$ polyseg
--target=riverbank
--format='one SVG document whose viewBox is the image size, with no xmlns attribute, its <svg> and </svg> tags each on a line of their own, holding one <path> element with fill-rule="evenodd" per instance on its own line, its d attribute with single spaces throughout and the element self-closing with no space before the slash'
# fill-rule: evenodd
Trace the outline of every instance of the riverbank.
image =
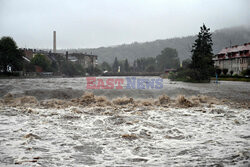
<svg viewBox="0 0 250 167">
<path fill-rule="evenodd" d="M 223 78 L 219 77 L 218 80 L 221 81 L 235 81 L 246 82 L 250 82 L 250 78 L 245 78 L 233 77 Z M 212 77 L 211 80 L 214 81 L 217 79 L 214 77 Z"/>
</svg>

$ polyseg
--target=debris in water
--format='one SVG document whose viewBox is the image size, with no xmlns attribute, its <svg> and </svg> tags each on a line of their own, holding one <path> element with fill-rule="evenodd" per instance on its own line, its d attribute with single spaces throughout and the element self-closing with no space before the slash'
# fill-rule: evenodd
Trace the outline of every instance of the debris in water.
<svg viewBox="0 0 250 167">
<path fill-rule="evenodd" d="M 132 134 L 124 134 L 123 133 L 122 138 L 129 140 L 134 140 L 139 138 L 135 135 L 133 134 Z"/>
<path fill-rule="evenodd" d="M 234 121 L 235 124 L 239 125 L 240 123 L 236 118 Z"/>
<path fill-rule="evenodd" d="M 23 112 L 30 113 L 36 113 L 33 109 L 29 108 L 27 109 Z"/>
<path fill-rule="evenodd" d="M 20 161 L 16 161 L 15 164 L 21 164 L 27 162 L 37 162 L 37 159 L 32 159 L 34 160 L 30 160 Z"/>
<path fill-rule="evenodd" d="M 149 159 L 139 158 L 135 158 L 131 159 L 127 159 L 133 162 L 147 162 L 148 160 Z"/>
<path fill-rule="evenodd" d="M 33 159 L 40 159 L 40 157 L 33 157 Z"/>
<path fill-rule="evenodd" d="M 41 139 L 39 136 L 31 133 L 28 134 L 23 137 L 26 138 L 30 138 Z"/>
</svg>

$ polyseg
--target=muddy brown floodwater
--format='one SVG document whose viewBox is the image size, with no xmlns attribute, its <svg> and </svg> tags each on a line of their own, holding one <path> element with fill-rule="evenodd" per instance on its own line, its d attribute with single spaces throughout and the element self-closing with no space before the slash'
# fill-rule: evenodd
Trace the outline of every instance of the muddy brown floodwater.
<svg viewBox="0 0 250 167">
<path fill-rule="evenodd" d="M 172 82 L 165 79 L 163 89 L 157 90 L 153 89 L 147 90 L 96 90 L 92 91 L 86 90 L 86 78 L 49 78 L 44 79 L 0 79 L 0 166 L 126 166 L 236 166 L 250 166 L 250 112 L 249 108 L 250 96 L 250 84 L 245 82 L 226 82 L 202 84 L 196 84 L 177 82 Z"/>
</svg>

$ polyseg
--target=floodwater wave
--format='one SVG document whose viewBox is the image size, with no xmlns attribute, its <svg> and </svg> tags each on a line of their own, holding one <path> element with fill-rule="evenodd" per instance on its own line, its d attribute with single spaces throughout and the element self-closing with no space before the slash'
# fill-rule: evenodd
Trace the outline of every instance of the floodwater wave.
<svg viewBox="0 0 250 167">
<path fill-rule="evenodd" d="M 50 99 L 38 101 L 35 96 L 29 96 L 15 97 L 10 93 L 6 94 L 0 101 L 0 106 L 23 107 L 32 107 L 61 108 L 65 108 L 73 106 L 84 107 L 93 107 L 97 106 L 104 107 L 108 106 L 111 107 L 123 106 L 124 107 L 131 106 L 136 107 L 145 106 L 158 107 L 156 106 L 173 107 L 177 107 L 184 108 L 197 106 L 201 106 L 201 104 L 207 104 L 209 107 L 213 104 L 219 104 L 224 103 L 216 98 L 200 95 L 202 96 L 192 96 L 188 98 L 182 95 L 178 95 L 176 99 L 171 99 L 166 95 L 162 95 L 157 98 L 159 99 L 151 99 L 153 98 L 145 99 L 135 99 L 131 97 L 120 97 L 110 100 L 105 96 L 96 96 L 91 92 L 85 92 L 81 97 L 77 98 L 63 100 L 61 99 Z"/>
</svg>

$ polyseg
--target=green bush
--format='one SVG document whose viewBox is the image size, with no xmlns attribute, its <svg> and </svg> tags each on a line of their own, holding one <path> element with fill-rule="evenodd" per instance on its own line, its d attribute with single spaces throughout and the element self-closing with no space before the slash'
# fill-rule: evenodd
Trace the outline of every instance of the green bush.
<svg viewBox="0 0 250 167">
<path fill-rule="evenodd" d="M 245 69 L 247 70 L 244 70 L 241 72 L 242 76 L 246 76 L 246 75 L 250 76 L 250 69 Z"/>
<path fill-rule="evenodd" d="M 31 64 L 33 63 L 25 62 L 24 64 L 24 68 L 23 66 L 25 72 L 35 72 L 35 65 Z"/>
<path fill-rule="evenodd" d="M 61 72 L 66 75 L 68 76 L 85 75 L 85 71 L 83 67 L 79 64 L 76 64 L 68 61 L 64 61 L 61 65 Z"/>
<path fill-rule="evenodd" d="M 224 69 L 222 70 L 224 75 L 227 75 L 228 71 L 228 69 Z"/>
<path fill-rule="evenodd" d="M 175 73 L 170 73 L 168 78 L 171 80 L 177 81 L 190 82 L 210 82 L 210 79 L 204 79 L 203 77 L 204 75 L 200 72 L 196 70 L 188 68 L 186 69 L 180 69 Z"/>
<path fill-rule="evenodd" d="M 102 74 L 102 72 L 99 68 L 95 67 L 95 68 L 91 66 L 92 67 L 87 68 L 86 71 L 89 75 L 98 75 Z"/>
<path fill-rule="evenodd" d="M 237 78 L 241 77 L 237 74 L 234 74 L 233 77 Z"/>
<path fill-rule="evenodd" d="M 221 69 L 216 69 L 216 72 L 218 76 L 220 76 L 222 71 Z"/>
<path fill-rule="evenodd" d="M 34 65 L 40 66 L 43 70 L 44 71 L 50 71 L 50 62 L 46 56 L 42 54 L 37 54 L 31 59 L 31 63 Z"/>
</svg>

